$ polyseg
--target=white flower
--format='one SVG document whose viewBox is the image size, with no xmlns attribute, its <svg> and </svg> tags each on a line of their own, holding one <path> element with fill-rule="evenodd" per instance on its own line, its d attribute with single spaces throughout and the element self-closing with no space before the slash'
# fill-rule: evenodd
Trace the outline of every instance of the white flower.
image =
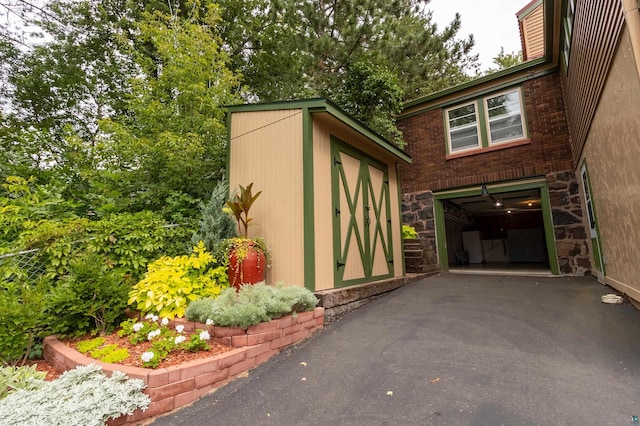
<svg viewBox="0 0 640 426">
<path fill-rule="evenodd" d="M 156 330 L 149 332 L 147 337 L 150 342 L 151 340 L 159 335 L 160 335 L 160 331 L 161 330 L 157 329 Z"/>
<path fill-rule="evenodd" d="M 162 318 L 161 323 L 163 326 L 167 326 L 169 323 L 169 322 L 168 318 Z"/>
<path fill-rule="evenodd" d="M 143 327 L 144 325 L 145 324 L 138 322 L 133 325 L 133 330 L 136 332 L 140 331 Z"/>
<path fill-rule="evenodd" d="M 146 315 L 145 318 L 146 319 L 151 319 L 155 316 L 151 313 L 150 313 Z"/>
<path fill-rule="evenodd" d="M 206 320 L 206 325 L 210 325 L 209 326 L 214 324 L 213 320 L 209 319 Z"/>
<path fill-rule="evenodd" d="M 154 352 L 150 351 L 148 352 L 144 352 L 141 356 L 141 360 L 142 358 L 143 362 L 147 362 L 151 361 L 154 357 Z"/>
<path fill-rule="evenodd" d="M 210 339 L 210 335 L 207 330 L 200 332 L 199 338 L 202 340 L 208 340 Z"/>
<path fill-rule="evenodd" d="M 186 340 L 186 337 L 184 335 L 180 335 L 175 337 L 174 342 L 177 346 L 178 345 Z"/>
<path fill-rule="evenodd" d="M 177 325 L 176 328 L 175 328 L 178 333 L 182 333 L 184 330 L 184 325 Z"/>
</svg>

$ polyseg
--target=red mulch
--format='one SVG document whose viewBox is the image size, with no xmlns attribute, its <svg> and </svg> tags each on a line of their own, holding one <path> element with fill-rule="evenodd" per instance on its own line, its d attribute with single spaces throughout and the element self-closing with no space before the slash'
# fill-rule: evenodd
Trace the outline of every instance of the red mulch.
<svg viewBox="0 0 640 426">
<path fill-rule="evenodd" d="M 159 364 L 157 368 L 163 368 L 181 364 L 190 361 L 210 357 L 227 352 L 234 348 L 227 346 L 212 341 L 208 342 L 210 349 L 205 351 L 191 352 L 181 350 L 173 351 Z M 141 355 L 151 346 L 151 342 L 145 342 L 135 345 L 131 345 L 127 337 L 121 337 L 114 333 L 109 335 L 103 336 L 106 340 L 104 345 L 112 344 L 116 344 L 121 348 L 125 348 L 129 350 L 130 357 L 116 364 L 138 367 L 142 367 Z M 57 372 L 53 366 L 48 363 L 44 360 L 27 361 L 26 365 L 37 364 L 37 371 L 43 371 L 47 373 L 46 380 L 51 381 L 59 377 L 62 374 Z M 62 342 L 72 349 L 77 350 L 75 345 L 80 341 L 94 338 L 96 336 L 83 336 L 83 337 L 71 339 L 63 339 Z"/>
</svg>

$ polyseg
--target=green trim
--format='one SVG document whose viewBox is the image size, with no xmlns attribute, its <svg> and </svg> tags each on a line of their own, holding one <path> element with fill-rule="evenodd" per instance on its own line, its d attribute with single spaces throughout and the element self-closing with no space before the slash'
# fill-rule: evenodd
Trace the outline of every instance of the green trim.
<svg viewBox="0 0 640 426">
<path fill-rule="evenodd" d="M 231 128 L 232 116 L 231 112 L 227 111 L 226 114 L 227 141 L 226 152 L 226 164 L 225 177 L 228 185 L 230 181 L 230 172 L 231 150 Z M 230 196 L 230 194 L 227 195 Z"/>
<path fill-rule="evenodd" d="M 539 1 L 532 2 L 523 8 L 523 9 L 516 13 L 516 15 L 519 21 L 520 21 L 534 10 L 541 4 L 542 4 L 542 0 L 537 0 Z"/>
<path fill-rule="evenodd" d="M 311 291 L 315 291 L 316 287 L 315 254 L 315 210 L 314 187 L 314 169 L 313 146 L 313 128 L 312 117 L 307 108 L 303 108 L 303 115 L 302 119 L 303 127 L 302 143 L 303 157 L 302 161 L 303 179 L 303 219 L 304 223 L 303 227 L 304 249 L 304 286 Z"/>
<path fill-rule="evenodd" d="M 448 263 L 448 252 L 446 236 L 446 231 L 444 213 L 443 200 L 437 199 L 434 195 L 434 215 L 436 235 L 436 240 L 438 260 L 442 271 L 448 271 L 449 268 Z"/>
<path fill-rule="evenodd" d="M 546 75 L 553 74 L 557 71 L 557 68 L 552 68 L 528 73 L 517 79 L 507 81 L 507 82 L 474 92 L 424 107 L 409 113 L 402 113 L 395 118 L 399 121 L 405 119 L 430 111 L 443 108 L 447 108 L 456 104 L 461 103 L 496 92 L 520 85 L 527 81 L 536 79 Z M 434 100 L 438 98 L 434 96 Z"/>
<path fill-rule="evenodd" d="M 478 98 L 480 99 L 476 102 L 477 106 L 477 115 L 479 119 L 479 132 L 480 146 L 483 148 L 489 148 L 488 126 L 485 105 L 486 98 Z"/>
<path fill-rule="evenodd" d="M 554 12 L 554 0 L 543 0 L 544 26 L 545 52 L 544 56 L 540 58 L 524 62 L 515 66 L 487 75 L 478 78 L 443 90 L 408 102 L 404 104 L 404 110 L 426 103 L 434 101 L 440 98 L 482 85 L 513 76 L 518 79 L 505 84 L 517 84 L 530 79 L 537 78 L 551 72 L 555 72 L 555 69 L 539 72 L 531 70 L 541 65 L 552 64 L 554 59 L 552 56 L 553 52 Z M 411 113 L 407 115 L 401 113 L 397 118 L 406 118 L 410 116 L 431 109 L 435 107 L 429 107 Z M 463 102 L 462 98 L 455 98 L 451 103 Z M 497 85 L 488 90 L 494 90 L 501 85 Z M 523 77 L 516 76 L 520 73 L 526 73 Z M 477 96 L 481 92 L 476 92 L 473 96 Z M 439 105 L 434 108 L 441 108 L 443 105 Z"/>
<path fill-rule="evenodd" d="M 396 187 L 398 212 L 399 216 L 398 226 L 398 230 L 400 237 L 400 243 L 402 263 L 402 276 L 406 275 L 405 253 L 404 248 L 404 242 L 402 238 L 402 234 L 403 214 L 403 207 L 402 192 L 400 186 L 400 165 L 396 162 Z M 395 275 L 395 267 L 394 270 L 394 277 Z"/>
<path fill-rule="evenodd" d="M 549 260 L 549 266 L 552 274 L 559 275 L 559 267 L 555 241 L 555 234 L 547 184 L 545 179 L 528 179 L 530 180 L 503 183 L 487 184 L 487 190 L 492 194 L 497 194 L 529 189 L 540 189 L 541 203 L 544 227 L 545 240 L 547 248 Z M 443 201 L 449 199 L 463 197 L 477 196 L 482 194 L 482 187 L 474 187 L 457 189 L 434 193 L 435 218 L 437 247 L 440 264 L 442 270 L 448 270 L 448 256 L 446 242 L 446 234 L 444 216 Z"/>
<path fill-rule="evenodd" d="M 382 224 L 380 214 L 382 208 L 386 209 L 386 217 L 390 220 L 390 197 L 388 171 L 388 166 L 331 135 L 332 205 L 332 211 L 339 212 L 345 214 L 345 206 L 340 205 L 341 196 L 341 187 L 345 193 L 350 216 L 346 235 L 342 236 L 341 221 L 335 212 L 333 219 L 333 240 L 335 268 L 334 273 L 334 287 L 342 287 L 392 277 L 394 272 L 392 244 L 393 238 L 391 223 Z M 337 262 L 344 264 L 349 256 L 349 251 L 352 237 L 356 237 L 364 277 L 344 281 L 344 268 L 337 266 Z M 341 153 L 360 160 L 357 180 L 355 188 L 350 188 L 347 181 L 344 166 L 341 161 Z M 376 253 L 378 237 L 382 245 L 383 255 L 387 262 L 387 273 L 373 276 L 373 269 Z M 373 167 L 383 172 L 383 186 L 380 194 L 374 194 L 369 167 Z M 375 216 L 372 241 L 370 214 L 372 208 Z M 360 213 L 364 227 L 359 229 L 357 218 Z M 384 237 L 383 226 L 386 226 L 386 242 Z"/>
<path fill-rule="evenodd" d="M 540 187 L 541 197 L 541 203 L 543 219 L 545 238 L 550 268 L 553 275 L 559 275 L 560 273 L 555 238 L 555 233 L 551 208 L 548 188 L 545 181 L 544 186 Z"/>
<path fill-rule="evenodd" d="M 334 117 L 368 139 L 373 143 L 407 164 L 411 164 L 411 159 L 410 155 L 387 140 L 343 110 L 327 99 L 321 98 L 299 100 L 252 104 L 230 105 L 225 107 L 231 112 L 248 112 L 299 109 L 307 109 L 311 114 L 322 113 L 326 113 Z"/>
<path fill-rule="evenodd" d="M 606 269 L 601 244 L 601 238 L 598 223 L 597 211 L 593 194 L 588 166 L 586 160 L 583 160 L 580 169 L 580 179 L 582 179 L 582 168 L 585 172 L 587 181 L 589 194 L 595 227 L 596 237 L 597 240 L 596 245 L 598 247 L 594 247 L 594 259 L 595 261 L 596 251 L 599 258 L 596 262 L 601 264 L 601 271 L 603 275 L 603 279 L 606 275 Z M 587 218 L 589 220 L 586 204 L 584 207 Z M 593 239 L 590 234 L 589 236 L 592 240 L 592 247 L 593 245 Z M 585 191 L 583 186 L 583 196 Z M 589 234 L 590 232 L 590 223 L 589 225 Z"/>
<path fill-rule="evenodd" d="M 543 70 L 536 72 L 532 72 L 528 69 L 549 63 L 544 57 L 522 63 L 507 69 L 455 86 L 449 88 L 415 100 L 405 103 L 404 108 L 405 110 L 422 104 L 431 102 L 449 95 L 453 95 L 459 92 L 506 77 L 513 75 L 514 79 L 471 94 L 466 97 L 462 96 L 451 99 L 436 106 L 430 106 L 420 110 L 422 112 L 431 109 L 444 107 L 442 105 L 449 105 L 464 101 L 465 99 L 477 97 L 479 93 L 490 92 L 494 91 L 502 87 L 509 87 L 556 71 L 554 70 Z M 410 116 L 402 113 L 396 117 L 402 119 Z M 527 72 L 522 76 L 516 76 L 514 75 L 522 72 Z M 415 114 L 415 111 L 410 114 Z"/>
</svg>

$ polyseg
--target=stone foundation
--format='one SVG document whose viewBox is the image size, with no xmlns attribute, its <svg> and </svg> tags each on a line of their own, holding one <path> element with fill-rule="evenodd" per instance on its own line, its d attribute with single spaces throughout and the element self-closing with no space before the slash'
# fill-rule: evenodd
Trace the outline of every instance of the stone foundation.
<svg viewBox="0 0 640 426">
<path fill-rule="evenodd" d="M 566 172 L 551 173 L 546 176 L 554 225 L 554 229 L 560 273 L 564 274 L 582 276 L 591 274 L 591 265 L 589 251 L 589 246 L 587 242 L 587 232 L 583 223 L 583 213 L 582 202 L 579 192 L 579 188 L 576 176 L 573 171 L 564 171 Z"/>
<path fill-rule="evenodd" d="M 422 191 L 411 193 L 403 194 L 402 205 L 402 223 L 415 227 L 422 245 L 423 255 L 423 272 L 433 272 L 439 270 L 436 240 L 434 214 L 433 206 L 434 204 L 432 191 Z"/>
</svg>

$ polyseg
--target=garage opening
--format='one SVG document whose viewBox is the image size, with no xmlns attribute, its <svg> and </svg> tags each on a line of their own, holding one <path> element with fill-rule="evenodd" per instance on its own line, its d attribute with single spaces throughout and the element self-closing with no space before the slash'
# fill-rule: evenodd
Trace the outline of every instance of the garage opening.
<svg viewBox="0 0 640 426">
<path fill-rule="evenodd" d="M 479 195 L 450 198 L 442 200 L 445 227 L 448 265 L 451 272 L 479 272 L 483 271 L 497 273 L 551 274 L 543 211 L 541 188 L 533 188 L 490 194 L 484 186 Z"/>
</svg>

